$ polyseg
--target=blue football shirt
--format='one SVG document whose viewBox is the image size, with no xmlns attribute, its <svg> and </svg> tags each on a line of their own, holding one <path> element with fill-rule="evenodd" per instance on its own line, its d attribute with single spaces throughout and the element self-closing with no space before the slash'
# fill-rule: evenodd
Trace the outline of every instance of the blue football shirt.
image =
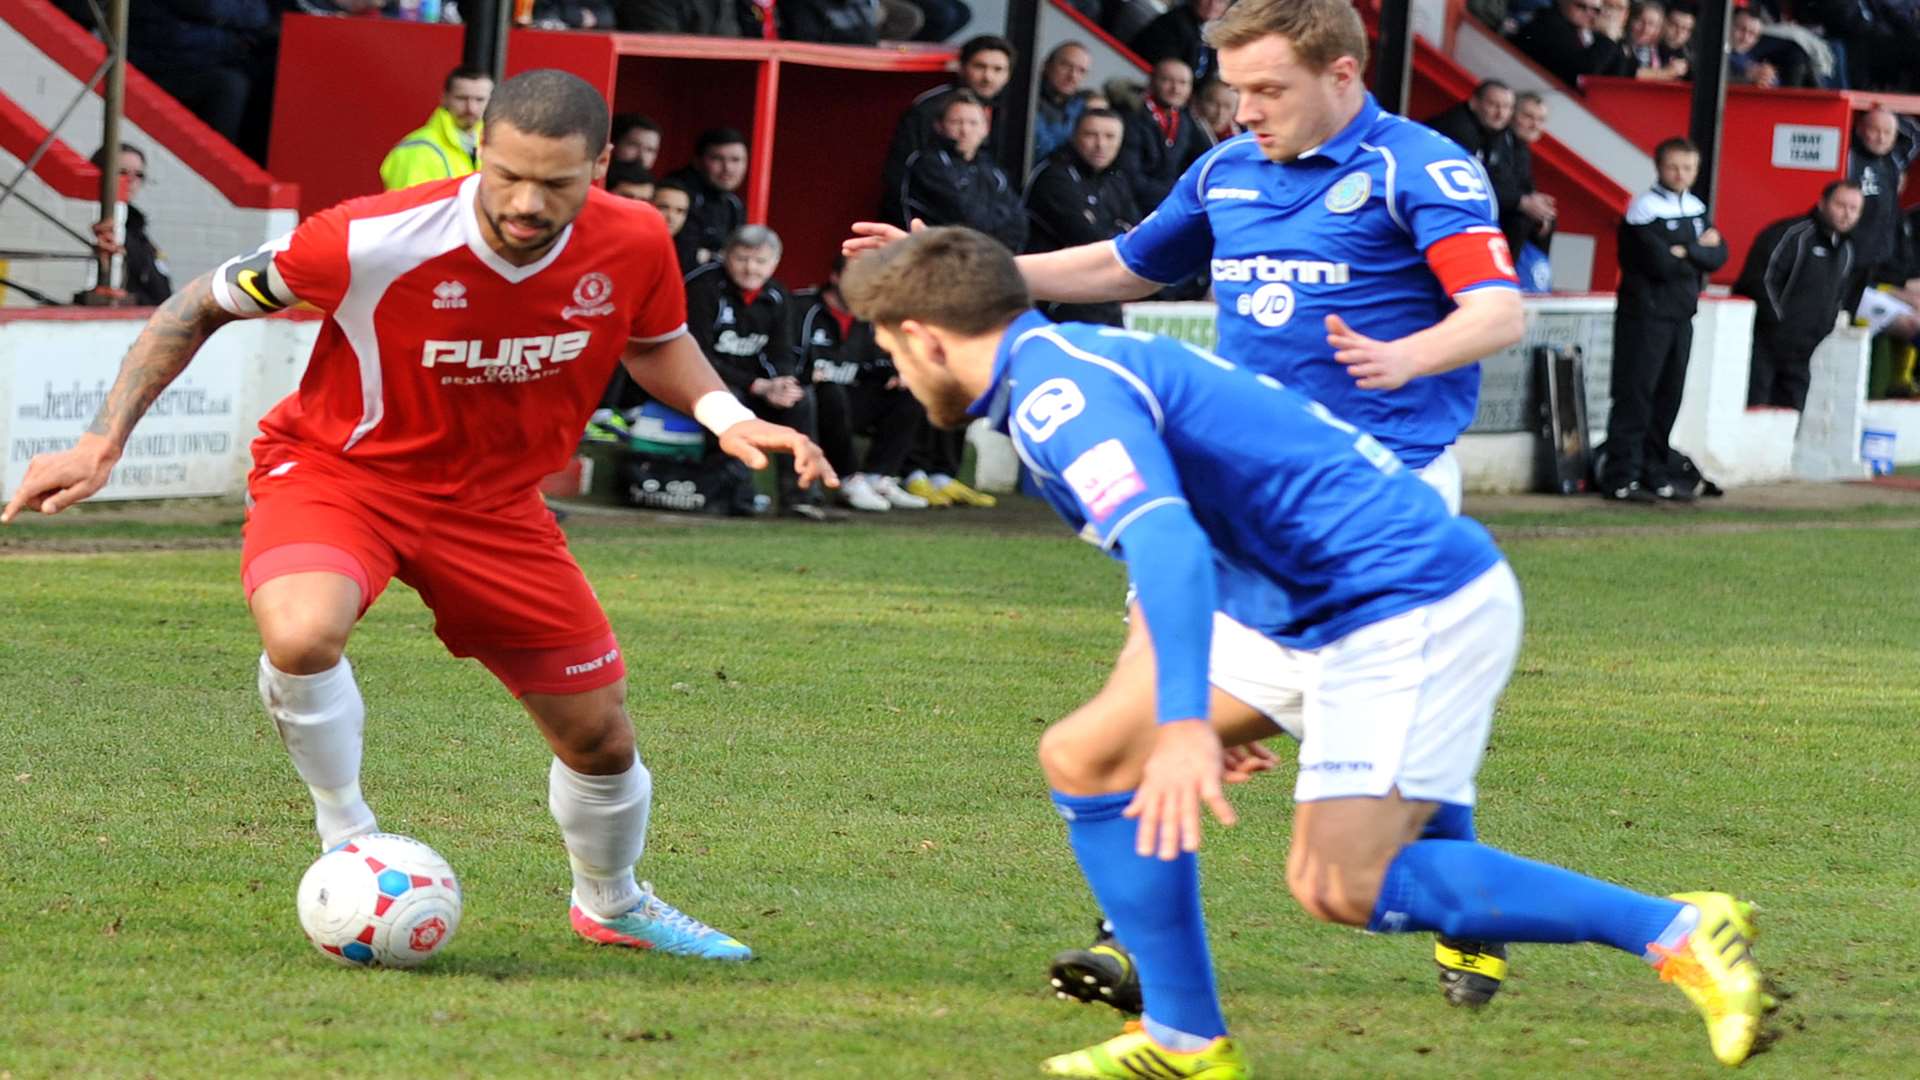
<svg viewBox="0 0 1920 1080">
<path fill-rule="evenodd" d="M 1361 627 L 1444 598 L 1500 561 L 1501 555 L 1481 525 L 1450 515 L 1442 499 L 1380 442 L 1277 380 L 1171 339 L 1087 324 L 1056 324 L 1030 312 L 1009 327 L 996 357 L 992 387 L 972 407 L 976 415 L 995 415 L 1055 510 L 1082 535 L 1127 562 L 1164 668 L 1184 668 L 1186 684 L 1177 694 L 1163 693 L 1162 708 L 1205 716 L 1207 631 L 1215 609 L 1289 647 L 1316 648 Z M 1129 546 L 1129 538 L 1163 515 L 1198 524 L 1192 536 L 1210 555 L 1211 571 L 1169 592 L 1166 576 L 1190 552 L 1164 547 L 1150 552 Z M 1193 640 L 1169 640 L 1158 630 L 1177 625 Z M 1154 603 L 1180 608 L 1178 619 L 1157 614 Z"/>
<path fill-rule="evenodd" d="M 1455 305 L 1427 263 L 1426 252 L 1436 243 L 1466 232 L 1498 240 L 1497 207 L 1485 172 L 1471 155 L 1437 132 L 1383 111 L 1369 94 L 1356 118 L 1330 140 L 1289 163 L 1270 162 L 1249 133 L 1226 140 L 1195 161 L 1152 215 L 1115 242 L 1120 259 L 1131 272 L 1154 282 L 1177 282 L 1208 271 L 1219 306 L 1217 346 L 1222 354 L 1292 386 L 1376 437 L 1415 469 L 1423 467 L 1457 439 L 1474 417 L 1479 385 L 1478 364 L 1416 379 L 1393 391 L 1362 390 L 1332 356 L 1323 317 L 1337 313 L 1359 334 L 1390 341 L 1437 324 Z M 1505 247 L 1503 239 L 1488 272 L 1455 288 L 1517 288 L 1510 262 L 1491 272 Z"/>
</svg>

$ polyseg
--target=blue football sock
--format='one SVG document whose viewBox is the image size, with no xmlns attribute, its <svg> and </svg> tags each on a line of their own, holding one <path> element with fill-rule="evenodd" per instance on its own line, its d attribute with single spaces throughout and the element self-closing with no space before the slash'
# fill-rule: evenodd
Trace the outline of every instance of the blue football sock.
<svg viewBox="0 0 1920 1080">
<path fill-rule="evenodd" d="M 1203 918 L 1196 856 L 1188 852 L 1172 862 L 1137 855 L 1134 846 L 1138 823 L 1120 815 L 1132 798 L 1132 792 L 1092 796 L 1072 796 L 1054 792 L 1054 803 L 1068 823 L 1069 839 L 1088 884 L 1118 938 L 1132 956 L 1138 972 L 1146 1013 L 1163 1028 L 1208 1039 L 1227 1033 L 1218 999 Z"/>
<path fill-rule="evenodd" d="M 1468 841 L 1423 839 L 1404 847 L 1388 869 L 1368 930 L 1379 932 L 1436 931 L 1450 937 L 1496 942 L 1599 942 L 1644 957 L 1650 943 L 1660 940 L 1688 908 L 1675 900 L 1654 897 Z"/>
<path fill-rule="evenodd" d="M 1434 839 L 1472 841 L 1477 840 L 1473 807 L 1469 805 L 1446 803 L 1439 803 L 1435 812 L 1429 819 L 1420 836 L 1422 840 Z"/>
</svg>

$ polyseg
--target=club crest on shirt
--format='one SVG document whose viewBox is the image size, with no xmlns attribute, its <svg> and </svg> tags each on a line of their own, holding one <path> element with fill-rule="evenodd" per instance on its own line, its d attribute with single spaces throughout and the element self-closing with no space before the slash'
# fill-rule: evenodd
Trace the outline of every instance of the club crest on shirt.
<svg viewBox="0 0 1920 1080">
<path fill-rule="evenodd" d="M 573 292 L 573 304 L 563 309 L 560 316 L 564 319 L 599 316 L 611 313 L 615 307 L 612 301 L 613 283 L 606 274 L 596 271 L 584 274 L 579 280 Z"/>
<path fill-rule="evenodd" d="M 1371 178 L 1366 172 L 1353 172 L 1340 179 L 1327 193 L 1323 204 L 1329 212 L 1339 214 L 1350 213 L 1362 207 L 1367 201 L 1371 193 Z"/>
</svg>

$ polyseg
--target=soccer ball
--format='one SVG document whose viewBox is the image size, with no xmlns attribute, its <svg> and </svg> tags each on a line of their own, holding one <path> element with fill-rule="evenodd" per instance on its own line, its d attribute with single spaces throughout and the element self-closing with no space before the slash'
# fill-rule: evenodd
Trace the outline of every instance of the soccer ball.
<svg viewBox="0 0 1920 1080">
<path fill-rule="evenodd" d="M 430 847 L 409 837 L 387 833 L 374 833 L 353 838 L 322 855 L 305 873 L 298 888 L 298 914 L 303 930 L 317 949 L 340 963 L 352 966 L 414 967 L 428 960 L 447 944 L 457 930 L 462 910 L 461 890 L 450 864 Z"/>
</svg>

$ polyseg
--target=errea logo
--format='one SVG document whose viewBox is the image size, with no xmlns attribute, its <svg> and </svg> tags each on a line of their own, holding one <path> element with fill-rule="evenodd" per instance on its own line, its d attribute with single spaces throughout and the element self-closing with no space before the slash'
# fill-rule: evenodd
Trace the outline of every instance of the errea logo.
<svg viewBox="0 0 1920 1080">
<path fill-rule="evenodd" d="M 434 287 L 432 307 L 437 310 L 465 309 L 468 305 L 466 297 L 467 288 L 463 283 L 456 281 L 443 281 Z"/>
</svg>

